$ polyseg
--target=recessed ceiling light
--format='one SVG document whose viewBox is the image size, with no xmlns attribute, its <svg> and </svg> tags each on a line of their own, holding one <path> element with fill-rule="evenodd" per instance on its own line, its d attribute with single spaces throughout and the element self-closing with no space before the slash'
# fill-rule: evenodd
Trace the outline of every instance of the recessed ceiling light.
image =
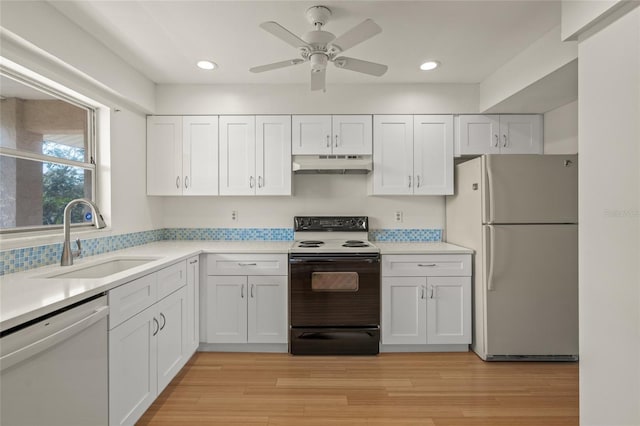
<svg viewBox="0 0 640 426">
<path fill-rule="evenodd" d="M 427 61 L 420 65 L 420 69 L 424 71 L 432 70 L 436 68 L 440 65 L 439 62 L 435 61 Z"/>
<path fill-rule="evenodd" d="M 218 67 L 217 66 L 214 62 L 213 62 L 205 60 L 202 60 L 197 62 L 197 66 L 202 69 L 207 70 L 212 70 Z"/>
</svg>

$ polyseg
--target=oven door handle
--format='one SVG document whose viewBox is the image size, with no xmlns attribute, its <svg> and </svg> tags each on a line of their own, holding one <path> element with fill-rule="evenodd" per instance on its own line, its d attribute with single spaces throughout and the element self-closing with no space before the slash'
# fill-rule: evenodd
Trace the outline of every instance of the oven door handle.
<svg viewBox="0 0 640 426">
<path fill-rule="evenodd" d="M 339 263 L 364 263 L 371 264 L 380 262 L 380 258 L 358 258 L 352 257 L 348 258 L 340 257 L 330 257 L 325 258 L 315 258 L 311 259 L 293 258 L 289 259 L 289 264 L 316 264 Z"/>
</svg>

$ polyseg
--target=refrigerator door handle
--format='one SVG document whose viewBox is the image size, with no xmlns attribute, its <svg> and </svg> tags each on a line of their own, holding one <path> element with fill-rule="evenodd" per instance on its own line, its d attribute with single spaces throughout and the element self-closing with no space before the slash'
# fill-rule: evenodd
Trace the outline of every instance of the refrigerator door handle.
<svg viewBox="0 0 640 426">
<path fill-rule="evenodd" d="M 491 163 L 491 156 L 485 156 L 485 163 L 486 179 L 485 202 L 486 215 L 485 222 L 489 224 L 493 222 L 494 207 L 494 203 L 492 191 L 493 187 L 493 177 Z"/>
<path fill-rule="evenodd" d="M 487 280 L 487 288 L 489 292 L 494 290 L 493 282 L 494 272 L 494 261 L 495 255 L 494 257 L 495 235 L 495 230 L 493 225 L 487 225 L 489 232 L 489 250 L 486 251 L 489 257 L 489 264 Z"/>
</svg>

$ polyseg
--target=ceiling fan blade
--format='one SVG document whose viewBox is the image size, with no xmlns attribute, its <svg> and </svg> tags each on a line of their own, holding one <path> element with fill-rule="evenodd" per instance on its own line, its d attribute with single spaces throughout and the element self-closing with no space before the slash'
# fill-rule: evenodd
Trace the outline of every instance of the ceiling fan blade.
<svg viewBox="0 0 640 426">
<path fill-rule="evenodd" d="M 296 58 L 298 59 L 293 59 L 274 63 L 250 68 L 249 71 L 254 73 L 258 73 L 276 69 L 283 68 L 289 66 L 297 65 L 301 63 L 306 62 L 302 59 Z"/>
<path fill-rule="evenodd" d="M 377 25 L 372 19 L 367 19 L 331 42 L 330 45 L 334 50 L 336 52 L 343 52 L 352 47 L 374 36 L 382 31 L 381 27 Z"/>
<path fill-rule="evenodd" d="M 311 71 L 311 90 L 313 91 L 320 90 L 325 91 L 326 79 L 326 69 L 317 72 Z"/>
<path fill-rule="evenodd" d="M 346 69 L 371 75 L 376 76 L 382 76 L 387 70 L 389 66 L 381 64 L 371 62 L 348 57 L 339 57 L 334 60 L 335 67 Z"/>
<path fill-rule="evenodd" d="M 307 43 L 291 32 L 277 23 L 272 21 L 264 22 L 259 25 L 261 28 L 296 48 L 309 47 L 308 43 Z"/>
</svg>

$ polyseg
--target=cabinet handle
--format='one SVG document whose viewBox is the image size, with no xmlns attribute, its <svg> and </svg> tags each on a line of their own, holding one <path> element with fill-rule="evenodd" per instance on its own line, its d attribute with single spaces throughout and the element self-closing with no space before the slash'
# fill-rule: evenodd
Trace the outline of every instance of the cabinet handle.
<svg viewBox="0 0 640 426">
<path fill-rule="evenodd" d="M 416 176 L 417 180 L 417 187 L 419 188 L 421 185 L 421 180 L 420 175 L 418 175 Z"/>
<path fill-rule="evenodd" d="M 251 288 L 250 297 L 253 298 L 254 298 L 254 284 L 251 284 Z"/>
<path fill-rule="evenodd" d="M 420 299 L 425 299 L 425 290 L 424 286 L 420 286 L 421 292 Z"/>
<path fill-rule="evenodd" d="M 433 286 L 429 286 L 429 298 L 432 299 L 434 298 L 434 288 Z"/>
<path fill-rule="evenodd" d="M 193 260 L 188 263 L 193 264 L 199 263 L 198 262 L 198 260 L 196 259 L 194 260 Z"/>
<path fill-rule="evenodd" d="M 498 134 L 493 135 L 495 136 L 495 142 L 494 147 L 498 147 L 499 145 L 499 138 Z"/>
<path fill-rule="evenodd" d="M 431 263 L 433 264 L 419 264 L 416 266 L 423 267 L 434 267 L 438 265 L 435 263 Z"/>
<path fill-rule="evenodd" d="M 244 285 L 245 284 L 241 285 L 241 298 L 244 298 Z"/>
<path fill-rule="evenodd" d="M 176 179 L 176 188 L 178 188 L 179 190 L 180 186 L 180 176 L 177 176 Z"/>
<path fill-rule="evenodd" d="M 408 187 L 411 188 L 412 184 L 412 177 L 410 174 L 408 177 Z"/>
<path fill-rule="evenodd" d="M 163 323 L 160 327 L 160 328 L 158 329 L 163 330 L 166 324 L 166 318 L 163 313 L 160 313 L 161 318 L 163 319 Z"/>
<path fill-rule="evenodd" d="M 258 179 L 258 188 L 262 188 L 263 186 L 263 180 L 262 176 L 259 176 Z"/>
<path fill-rule="evenodd" d="M 152 335 L 152 336 L 156 336 L 160 329 L 159 324 L 159 323 L 155 317 L 154 316 L 153 320 L 156 326 L 156 328 Z"/>
<path fill-rule="evenodd" d="M 257 266 L 257 263 L 240 263 L 239 261 L 238 265 L 241 266 Z"/>
<path fill-rule="evenodd" d="M 254 189 L 253 188 L 254 186 L 254 177 L 252 176 L 250 176 L 249 182 L 250 188 Z"/>
<path fill-rule="evenodd" d="M 503 147 L 507 147 L 507 135 L 505 134 L 503 134 Z"/>
<path fill-rule="evenodd" d="M 327 135 L 326 138 L 326 147 L 329 148 L 331 147 L 330 139 L 330 135 Z"/>
<path fill-rule="evenodd" d="M 335 145 L 333 146 L 338 147 L 338 134 L 336 134 L 335 137 Z"/>
<path fill-rule="evenodd" d="M 189 177 L 187 176 L 186 175 L 184 179 L 184 183 L 186 190 L 189 186 Z"/>
</svg>

